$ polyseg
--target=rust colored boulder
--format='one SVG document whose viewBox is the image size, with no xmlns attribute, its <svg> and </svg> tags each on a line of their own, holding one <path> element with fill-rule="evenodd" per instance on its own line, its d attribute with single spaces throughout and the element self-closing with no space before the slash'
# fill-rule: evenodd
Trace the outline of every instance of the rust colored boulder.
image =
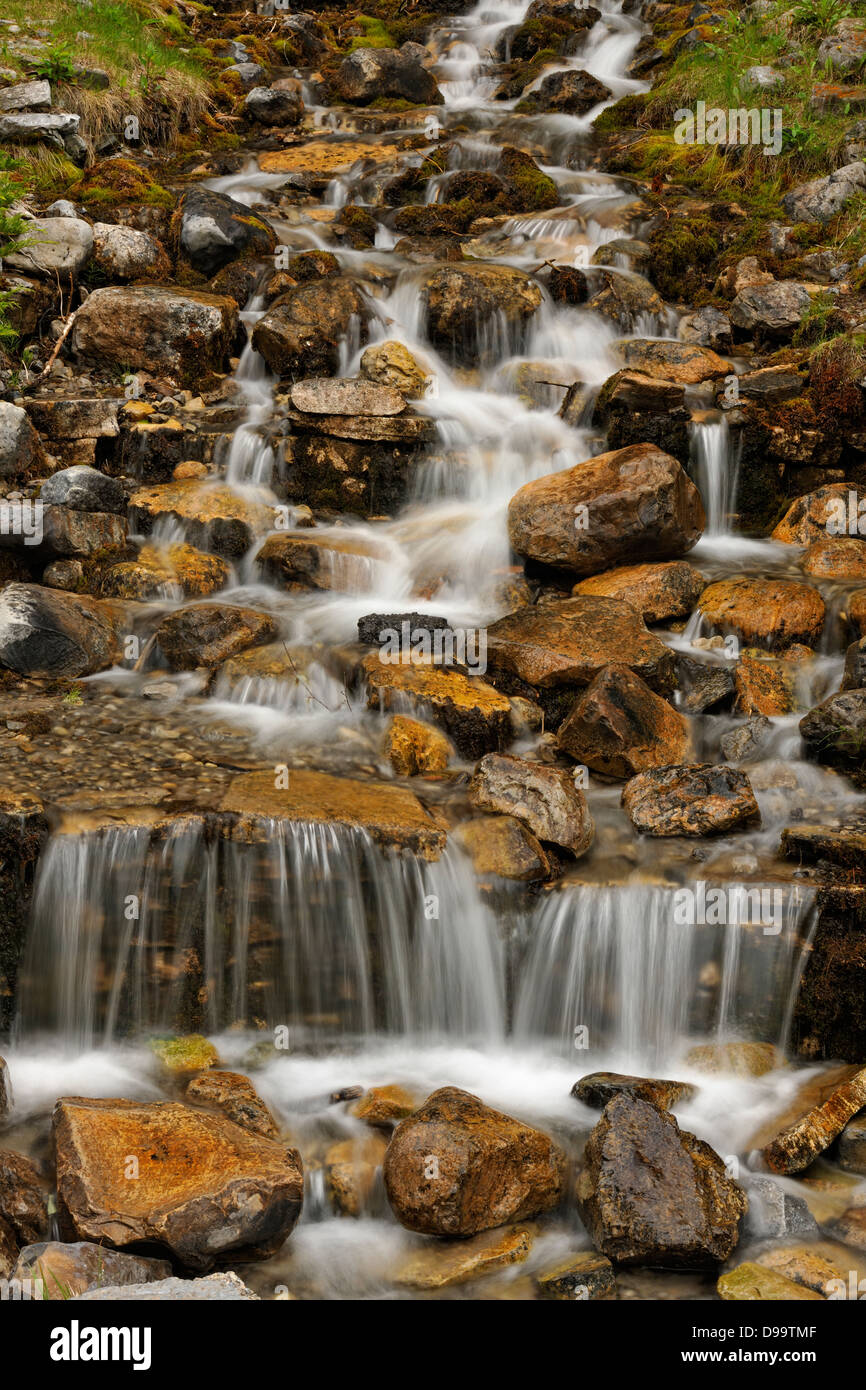
<svg viewBox="0 0 866 1390">
<path fill-rule="evenodd" d="M 579 763 L 607 776 L 629 778 L 644 770 L 682 762 L 689 754 L 691 745 L 688 721 L 625 665 L 613 664 L 603 669 L 577 702 L 557 733 L 558 745 Z"/>
<path fill-rule="evenodd" d="M 725 633 L 732 633 L 748 644 L 772 650 L 780 650 L 799 642 L 812 648 L 820 638 L 824 625 L 825 605 L 820 593 L 809 585 L 786 579 L 741 577 L 723 580 L 708 586 L 701 595 L 698 606 L 708 623 Z"/>
<path fill-rule="evenodd" d="M 401 1224 L 411 1230 L 432 1235 L 462 1237 L 549 1211 L 558 1205 L 563 1194 L 566 1165 L 565 1154 L 547 1134 L 485 1105 L 477 1096 L 449 1086 L 434 1092 L 412 1116 L 398 1125 L 385 1156 L 384 1177 L 389 1202 Z"/>
<path fill-rule="evenodd" d="M 208 1270 L 218 1261 L 264 1258 L 276 1252 L 290 1233 L 300 1215 L 303 1193 L 303 1175 L 299 1153 L 279 1143 L 241 1128 L 222 1115 L 212 1114 L 178 1103 L 141 1103 L 120 1099 L 63 1098 L 55 1106 L 53 1123 L 57 1165 L 58 1210 L 64 1232 L 119 1248 L 147 1244 L 165 1248 L 182 1264 L 194 1270 Z"/>
<path fill-rule="evenodd" d="M 618 565 L 681 557 L 696 544 L 705 526 L 705 514 L 699 492 L 676 459 L 650 444 L 638 444 L 597 456 L 570 468 L 527 483 L 512 497 L 508 510 L 509 537 L 515 551 L 526 558 L 579 575 L 594 575 Z"/>
<path fill-rule="evenodd" d="M 639 612 L 646 623 L 658 623 L 690 616 L 706 584 L 700 572 L 685 560 L 664 563 L 623 566 L 580 581 L 573 590 L 574 594 L 599 595 L 620 599 L 628 603 Z"/>
<path fill-rule="evenodd" d="M 749 779 L 743 771 L 725 765 L 688 764 L 655 769 L 640 773 L 628 782 L 622 793 L 622 803 L 632 823 L 639 832 L 659 837 L 684 836 L 700 836 L 725 833 L 759 819 L 759 810 Z"/>
</svg>

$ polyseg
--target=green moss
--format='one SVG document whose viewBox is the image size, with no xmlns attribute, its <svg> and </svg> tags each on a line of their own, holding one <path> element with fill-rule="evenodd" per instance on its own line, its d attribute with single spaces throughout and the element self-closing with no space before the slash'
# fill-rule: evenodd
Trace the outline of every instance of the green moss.
<svg viewBox="0 0 866 1390">
<path fill-rule="evenodd" d="M 671 219 L 653 233 L 650 239 L 652 279 L 664 299 L 678 301 L 693 299 L 701 292 L 705 292 L 708 269 L 717 258 L 721 249 L 721 238 L 718 226 L 705 217 Z"/>
<path fill-rule="evenodd" d="M 519 149 L 507 147 L 502 152 L 499 164 L 499 172 L 507 178 L 514 192 L 518 209 L 523 212 L 538 211 L 558 206 L 559 197 L 555 181 L 541 170 L 529 154 Z"/>
<path fill-rule="evenodd" d="M 378 17 L 366 15 L 357 15 L 354 22 L 362 26 L 365 31 L 363 35 L 353 37 L 346 51 L 350 53 L 360 48 L 394 48 L 396 44 L 394 37 Z"/>
<path fill-rule="evenodd" d="M 151 206 L 172 208 L 175 202 L 174 195 L 157 183 L 146 170 L 128 159 L 110 159 L 90 166 L 68 190 L 70 198 L 87 206 L 92 205 L 144 204 Z"/>
</svg>

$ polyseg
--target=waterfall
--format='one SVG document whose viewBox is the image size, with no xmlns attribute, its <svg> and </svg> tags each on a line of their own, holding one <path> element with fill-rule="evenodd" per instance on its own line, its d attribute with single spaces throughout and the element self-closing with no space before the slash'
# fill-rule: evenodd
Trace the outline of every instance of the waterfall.
<svg viewBox="0 0 866 1390">
<path fill-rule="evenodd" d="M 732 530 L 732 516 L 735 510 L 739 461 L 739 448 L 734 442 L 726 419 L 723 415 L 718 422 L 694 422 L 691 427 L 691 440 L 694 477 L 703 501 L 707 519 L 704 537 L 718 537 L 730 535 Z"/>
</svg>

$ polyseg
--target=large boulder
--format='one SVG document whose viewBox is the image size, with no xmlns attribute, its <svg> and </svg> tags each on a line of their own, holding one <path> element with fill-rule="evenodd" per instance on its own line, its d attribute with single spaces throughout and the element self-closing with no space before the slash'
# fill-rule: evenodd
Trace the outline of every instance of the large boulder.
<svg viewBox="0 0 866 1390">
<path fill-rule="evenodd" d="M 79 218 L 49 217 L 29 220 L 22 236 L 23 246 L 3 258 L 8 266 L 42 277 L 60 277 L 68 283 L 69 276 L 76 280 L 90 261 L 94 247 L 94 235 L 90 224 Z"/>
<path fill-rule="evenodd" d="M 146 278 L 154 281 L 168 276 L 171 268 L 168 256 L 158 241 L 147 233 L 128 226 L 105 223 L 94 223 L 93 230 L 95 268 L 105 277 L 113 281 L 131 281 Z"/>
<path fill-rule="evenodd" d="M 252 609 L 212 604 L 202 604 L 183 609 L 166 617 L 155 631 L 155 638 L 171 669 L 177 671 L 203 666 L 212 668 L 251 646 L 263 645 L 273 640 L 278 630 L 271 617 Z"/>
<path fill-rule="evenodd" d="M 548 75 L 534 90 L 526 94 L 520 104 L 520 111 L 564 113 L 574 115 L 584 115 L 600 103 L 609 100 L 613 94 L 605 84 L 585 70 L 568 69 Z"/>
<path fill-rule="evenodd" d="M 540 286 L 522 271 L 509 266 L 486 264 L 448 264 L 438 265 L 425 274 L 419 287 L 424 302 L 427 334 L 435 347 L 457 363 L 474 365 L 501 350 L 501 334 L 490 331 L 502 322 L 518 347 L 526 323 L 542 302 Z"/>
<path fill-rule="evenodd" d="M 866 189 L 866 165 L 859 159 L 842 167 L 825 176 L 798 186 L 784 196 L 783 205 L 788 218 L 795 222 L 829 224 L 858 193 Z"/>
<path fill-rule="evenodd" d="M 272 254 L 276 244 L 276 234 L 268 222 L 245 205 L 223 194 L 203 188 L 194 188 L 185 193 L 176 216 L 179 224 L 179 246 L 182 254 L 194 268 L 206 276 L 212 276 L 226 264 L 241 257 L 263 258 Z"/>
<path fill-rule="evenodd" d="M 61 506 L 75 511 L 122 514 L 126 512 L 123 488 L 119 481 L 85 465 L 76 465 L 59 471 L 46 480 L 40 491 L 40 501 L 47 506 Z"/>
<path fill-rule="evenodd" d="M 498 812 L 515 817 L 526 824 L 539 840 L 555 844 L 577 856 L 584 854 L 593 842 L 594 828 L 585 797 L 567 771 L 513 756 L 492 753 L 484 757 L 476 768 L 469 791 L 470 802 L 480 810 Z"/>
<path fill-rule="evenodd" d="M 144 545 L 134 560 L 121 561 L 102 571 L 99 582 L 99 595 L 104 598 L 129 599 L 135 600 L 207 597 L 226 585 L 230 577 L 230 567 L 218 556 L 205 553 L 185 544 L 175 544 L 163 548 Z"/>
<path fill-rule="evenodd" d="M 831 535 L 828 523 L 842 524 L 846 531 L 849 493 L 856 490 L 853 484 L 839 483 L 825 486 L 798 498 L 792 503 L 772 533 L 772 539 L 788 544 L 808 546 Z"/>
<path fill-rule="evenodd" d="M 645 623 L 659 623 L 690 616 L 706 584 L 704 577 L 697 569 L 686 561 L 673 561 L 665 563 L 623 566 L 579 581 L 573 590 L 574 594 L 598 595 L 620 599 L 628 603 L 640 613 Z"/>
<path fill-rule="evenodd" d="M 866 580 L 866 542 L 857 537 L 839 535 L 826 537 L 812 543 L 802 556 L 801 567 L 804 573 L 817 578 L 844 582 Z"/>
<path fill-rule="evenodd" d="M 248 93 L 244 102 L 244 112 L 251 119 L 266 126 L 287 127 L 297 126 L 302 120 L 304 113 L 304 103 L 300 92 L 297 88 L 255 86 Z"/>
<path fill-rule="evenodd" d="M 354 322 L 363 341 L 366 337 L 370 311 L 359 288 L 347 277 L 328 276 L 296 285 L 277 300 L 255 325 L 252 336 L 252 345 L 264 358 L 271 370 L 282 377 L 299 378 L 314 376 L 331 377 L 339 370 L 341 342 L 346 339 Z"/>
<path fill-rule="evenodd" d="M 813 756 L 824 762 L 848 762 L 862 765 L 866 743 L 866 689 L 854 688 L 830 696 L 807 713 L 800 721 L 799 727 L 802 738 Z"/>
<path fill-rule="evenodd" d="M 0 401 L 0 478 L 25 474 L 41 457 L 42 450 L 39 436 L 25 410 L 9 401 Z"/>
<path fill-rule="evenodd" d="M 638 832 L 660 837 L 681 836 L 700 836 L 725 833 L 759 819 L 759 809 L 748 778 L 743 771 L 724 765 L 685 764 L 654 769 L 639 773 L 628 782 L 622 793 L 622 804 Z"/>
<path fill-rule="evenodd" d="M 108 613 L 94 599 L 60 592 L 34 584 L 9 584 L 0 594 L 0 665 L 25 676 L 80 677 L 109 667 L 120 659 L 121 649 L 116 631 Z"/>
<path fill-rule="evenodd" d="M 362 48 L 355 50 L 344 59 L 337 76 L 337 93 L 344 101 L 357 105 L 365 105 L 381 97 L 401 99 L 412 103 L 428 105 L 441 103 L 443 99 L 433 75 L 421 64 L 416 53 L 410 50 Z"/>
<path fill-rule="evenodd" d="M 696 344 L 671 340 L 634 339 L 617 345 L 627 367 L 648 377 L 684 385 L 692 385 L 726 376 L 733 370 L 732 364 L 714 352 Z"/>
<path fill-rule="evenodd" d="M 181 1264 L 197 1270 L 208 1270 L 218 1260 L 267 1257 L 280 1247 L 299 1218 L 303 1194 L 303 1176 L 299 1153 L 279 1143 L 241 1128 L 222 1116 L 172 1102 L 148 1104 L 116 1099 L 63 1098 L 55 1106 L 53 1123 L 56 1152 L 58 1208 L 62 1227 L 80 1239 L 89 1239 L 122 1249 L 127 1246 L 156 1245 L 167 1249 Z"/>
<path fill-rule="evenodd" d="M 608 776 L 628 778 L 644 770 L 682 762 L 692 750 L 688 721 L 625 665 L 612 664 L 603 668 L 577 702 L 556 734 L 559 746 L 579 763 Z"/>
<path fill-rule="evenodd" d="M 619 1264 L 695 1269 L 709 1268 L 727 1259 L 739 1241 L 739 1221 L 748 1209 L 745 1192 L 727 1176 L 724 1162 L 707 1143 L 680 1129 L 673 1116 L 644 1100 L 621 1094 L 607 1105 L 587 1143 L 577 1189 L 580 1212 L 595 1248 Z"/>
<path fill-rule="evenodd" d="M 491 625 L 486 636 L 489 668 L 538 689 L 589 685 L 601 669 L 617 661 L 637 674 L 654 690 L 664 695 L 673 689 L 675 678 L 675 658 L 670 649 L 646 628 L 641 618 L 629 604 L 617 599 L 581 595 L 570 599 L 521 608 Z"/>
<path fill-rule="evenodd" d="M 452 1086 L 435 1091 L 413 1115 L 397 1126 L 384 1160 L 384 1179 L 389 1202 L 399 1222 L 410 1230 L 440 1236 L 466 1237 L 491 1228 L 546 1212 L 558 1205 L 564 1192 L 565 1155 L 554 1141 L 544 1133 L 485 1105 L 479 1098 Z"/>
<path fill-rule="evenodd" d="M 619 564 L 682 556 L 697 543 L 706 521 L 700 494 L 676 459 L 651 445 L 636 445 L 600 455 L 569 469 L 527 483 L 512 497 L 508 510 L 508 528 L 512 546 L 521 556 L 579 575 L 597 574 Z"/>
<path fill-rule="evenodd" d="M 110 366 L 167 373 L 185 384 L 191 384 L 224 367 L 236 341 L 239 326 L 238 307 L 233 299 L 190 290 L 151 286 L 105 287 L 93 291 L 78 311 L 71 335 L 72 352 L 81 360 L 102 367 Z"/>
<path fill-rule="evenodd" d="M 781 281 L 768 284 L 751 286 L 739 291 L 731 306 L 730 317 L 732 324 L 750 334 L 769 339 L 789 339 L 800 324 L 811 302 L 810 294 L 804 285 L 791 281 Z"/>
<path fill-rule="evenodd" d="M 708 586 L 699 599 L 698 606 L 706 621 L 721 632 L 733 634 L 748 644 L 779 651 L 796 643 L 815 647 L 823 630 L 826 605 L 817 590 L 808 585 L 785 579 L 744 577 L 721 580 Z"/>
</svg>

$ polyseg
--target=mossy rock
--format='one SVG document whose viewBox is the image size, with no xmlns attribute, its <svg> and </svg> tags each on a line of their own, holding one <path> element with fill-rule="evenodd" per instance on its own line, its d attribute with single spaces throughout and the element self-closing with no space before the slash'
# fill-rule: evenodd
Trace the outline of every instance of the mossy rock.
<svg viewBox="0 0 866 1390">
<path fill-rule="evenodd" d="M 199 1034 L 150 1038 L 149 1047 L 170 1074 L 177 1075 L 201 1071 L 219 1065 L 220 1060 L 216 1048 L 207 1038 Z"/>
<path fill-rule="evenodd" d="M 169 208 L 174 208 L 176 196 L 156 182 L 145 169 L 128 159 L 107 159 L 85 169 L 80 179 L 68 189 L 69 197 L 85 206 L 136 204 Z"/>
<path fill-rule="evenodd" d="M 652 278 L 660 293 L 667 300 L 692 302 L 698 294 L 706 292 L 707 282 L 712 279 L 711 268 L 722 250 L 722 238 L 718 226 L 705 217 L 698 216 L 690 218 L 673 218 L 653 233 L 650 239 Z"/>
</svg>

